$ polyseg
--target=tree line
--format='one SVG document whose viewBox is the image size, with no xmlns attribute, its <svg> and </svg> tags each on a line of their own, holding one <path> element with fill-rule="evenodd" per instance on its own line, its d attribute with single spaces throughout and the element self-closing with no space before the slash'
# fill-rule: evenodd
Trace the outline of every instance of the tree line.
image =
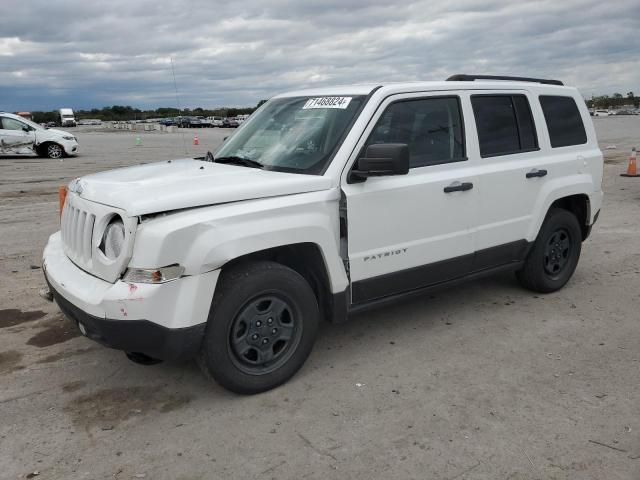
<svg viewBox="0 0 640 480">
<path fill-rule="evenodd" d="M 161 118 L 183 116 L 209 116 L 232 117 L 243 114 L 251 114 L 267 100 L 262 100 L 254 107 L 225 107 L 213 109 L 207 109 L 199 107 L 192 109 L 187 108 L 183 109 L 164 107 L 155 109 L 143 110 L 129 106 L 115 105 L 99 109 L 81 110 L 74 110 L 76 120 L 87 119 L 99 119 L 103 121 L 117 121 L 144 120 L 154 118 Z M 634 105 L 637 109 L 640 105 L 640 98 L 631 91 L 624 95 L 615 92 L 612 96 L 607 95 L 595 96 L 585 100 L 588 108 L 618 108 L 624 105 Z M 36 123 L 57 122 L 58 111 L 34 111 L 31 116 Z"/>
<path fill-rule="evenodd" d="M 227 107 L 212 109 L 207 109 L 199 107 L 192 109 L 187 108 L 183 109 L 171 108 L 164 107 L 151 110 L 143 110 L 129 106 L 125 106 L 115 105 L 98 109 L 96 108 L 88 110 L 74 110 L 76 120 L 89 119 L 99 119 L 103 121 L 123 121 L 184 116 L 207 116 L 233 117 L 243 114 L 251 114 L 266 101 L 262 100 L 254 107 Z M 33 121 L 38 123 L 57 122 L 58 111 L 37 111 L 31 112 Z"/>
<path fill-rule="evenodd" d="M 607 95 L 598 96 L 594 96 L 590 99 L 585 100 L 589 108 L 599 108 L 603 109 L 614 108 L 618 108 L 624 105 L 633 105 L 637 108 L 640 104 L 640 97 L 634 95 L 634 92 L 630 91 L 624 96 L 620 93 L 615 93 L 611 96 Z"/>
</svg>

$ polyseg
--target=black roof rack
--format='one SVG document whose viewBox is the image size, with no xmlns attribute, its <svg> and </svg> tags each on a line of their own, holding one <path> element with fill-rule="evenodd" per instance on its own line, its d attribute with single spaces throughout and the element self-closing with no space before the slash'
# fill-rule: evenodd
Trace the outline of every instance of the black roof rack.
<svg viewBox="0 0 640 480">
<path fill-rule="evenodd" d="M 486 80 L 504 80 L 526 82 L 531 82 L 543 84 L 564 86 L 562 81 L 550 79 L 543 79 L 523 77 L 505 76 L 481 75 L 455 74 L 446 79 L 449 81 L 463 81 Z"/>
</svg>

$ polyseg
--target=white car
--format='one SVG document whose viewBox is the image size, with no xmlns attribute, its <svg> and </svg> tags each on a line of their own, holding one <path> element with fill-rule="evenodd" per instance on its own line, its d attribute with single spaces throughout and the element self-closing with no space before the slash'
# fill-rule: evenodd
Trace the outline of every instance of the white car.
<svg viewBox="0 0 640 480">
<path fill-rule="evenodd" d="M 610 115 L 610 111 L 605 109 L 596 109 L 594 112 L 594 116 L 608 116 Z"/>
<path fill-rule="evenodd" d="M 43 253 L 43 268 L 52 298 L 87 338 L 126 352 L 133 361 L 150 363 L 158 359 L 197 358 L 202 369 L 226 388 L 239 393 L 257 393 L 283 384 L 300 368 L 311 351 L 321 318 L 342 323 L 351 313 L 491 273 L 512 269 L 523 286 L 542 294 L 559 290 L 569 281 L 577 265 L 582 245 L 601 211 L 603 160 L 586 105 L 578 91 L 553 80 L 457 75 L 448 81 L 359 85 L 296 91 L 276 96 L 263 105 L 214 153 L 203 158 L 166 161 L 89 175 L 70 183 L 59 231 L 51 236 Z"/>
<path fill-rule="evenodd" d="M 61 130 L 46 128 L 36 123 L 19 116 L 10 113 L 0 112 L 0 154 L 25 154 L 34 153 L 43 157 L 56 158 L 77 155 L 79 148 L 76 136 Z"/>
<path fill-rule="evenodd" d="M 238 125 L 242 125 L 249 117 L 251 115 L 245 114 L 241 114 L 243 115 L 237 115 L 235 118 L 238 123 Z"/>
<path fill-rule="evenodd" d="M 214 127 L 222 127 L 223 125 L 223 121 L 222 117 L 216 116 L 211 116 L 206 118 L 211 122 L 211 126 Z"/>
</svg>

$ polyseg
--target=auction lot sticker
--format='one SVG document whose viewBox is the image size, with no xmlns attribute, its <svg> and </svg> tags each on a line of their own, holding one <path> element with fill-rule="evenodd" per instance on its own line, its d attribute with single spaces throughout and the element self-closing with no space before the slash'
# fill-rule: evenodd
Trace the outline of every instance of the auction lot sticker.
<svg viewBox="0 0 640 480">
<path fill-rule="evenodd" d="M 325 108 L 336 109 L 346 109 L 350 102 L 353 97 L 322 97 L 320 98 L 312 98 L 308 100 L 303 107 L 303 109 L 321 109 Z"/>
</svg>

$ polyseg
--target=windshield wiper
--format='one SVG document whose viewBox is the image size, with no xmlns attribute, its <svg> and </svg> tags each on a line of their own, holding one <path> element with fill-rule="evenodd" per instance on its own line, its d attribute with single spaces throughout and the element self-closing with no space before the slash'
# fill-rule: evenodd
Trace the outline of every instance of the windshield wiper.
<svg viewBox="0 0 640 480">
<path fill-rule="evenodd" d="M 214 158 L 214 163 L 229 164 L 240 165 L 255 168 L 260 168 L 260 169 L 264 167 L 264 165 L 254 160 L 242 157 L 236 156 L 225 156 L 221 157 Z"/>
</svg>

